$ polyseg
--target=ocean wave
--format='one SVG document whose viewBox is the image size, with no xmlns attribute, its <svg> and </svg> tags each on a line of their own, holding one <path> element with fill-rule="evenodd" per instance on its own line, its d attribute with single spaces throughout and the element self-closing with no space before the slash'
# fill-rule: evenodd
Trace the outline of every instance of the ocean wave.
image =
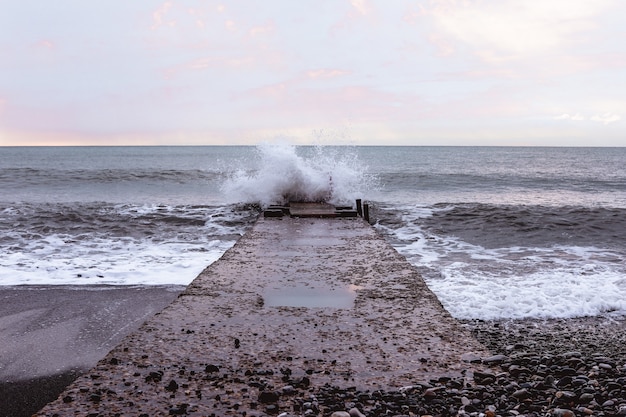
<svg viewBox="0 0 626 417">
<path fill-rule="evenodd" d="M 438 204 L 430 206 L 382 207 L 375 212 L 376 226 L 397 250 L 416 266 L 429 286 L 437 295 L 448 310 L 457 318 L 499 319 L 506 318 L 561 318 L 599 315 L 611 313 L 626 314 L 626 266 L 623 261 L 626 256 L 624 210 L 607 208 L 522 206 L 477 204 Z"/>
<path fill-rule="evenodd" d="M 360 163 L 356 153 L 347 148 L 340 149 L 323 147 L 306 148 L 300 152 L 296 146 L 281 144 L 266 144 L 259 147 L 255 169 L 242 169 L 235 171 L 220 189 L 234 201 L 258 204 L 264 208 L 272 204 L 282 204 L 292 201 L 325 202 L 336 204 L 352 204 L 356 198 L 361 198 L 367 191 L 375 188 L 377 183 L 376 177 L 367 173 L 367 168 Z"/>
<path fill-rule="evenodd" d="M 6 186 L 17 186 L 55 184 L 62 182 L 104 184 L 109 183 L 132 182 L 144 182 L 148 181 L 170 183 L 184 183 L 190 181 L 221 181 L 225 176 L 225 172 L 219 171 L 193 169 L 185 170 L 163 169 L 76 169 L 53 169 L 49 168 L 43 169 L 27 168 L 8 168 L 0 169 L 0 183 Z"/>
<path fill-rule="evenodd" d="M 221 206 L 116 205 L 104 203 L 49 204 L 13 204 L 0 207 L 0 250 L 4 254 L 0 267 L 0 285 L 42 284 L 67 285 L 111 284 L 122 285 L 185 285 L 195 278 L 200 271 L 223 254 L 251 226 L 258 215 L 258 209 L 239 205 Z"/>
</svg>

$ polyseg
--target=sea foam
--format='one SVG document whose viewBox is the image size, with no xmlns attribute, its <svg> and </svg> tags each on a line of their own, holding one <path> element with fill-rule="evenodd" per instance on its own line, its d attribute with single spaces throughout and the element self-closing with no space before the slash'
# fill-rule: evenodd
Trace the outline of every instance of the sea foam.
<svg viewBox="0 0 626 417">
<path fill-rule="evenodd" d="M 366 173 L 366 167 L 359 162 L 356 152 L 346 147 L 300 147 L 284 144 L 264 144 L 257 146 L 256 161 L 246 161 L 247 166 L 238 168 L 223 185 L 222 190 L 233 202 L 259 204 L 262 208 L 274 204 L 282 204 L 292 201 L 325 202 L 336 204 L 350 204 L 357 198 L 363 198 L 367 191 L 375 188 L 376 181 L 374 177 Z"/>
<path fill-rule="evenodd" d="M 626 280 L 620 254 L 611 249 L 588 246 L 556 245 L 542 246 L 513 246 L 489 248 L 467 242 L 457 237 L 444 235 L 422 227 L 423 220 L 431 216 L 435 210 L 426 208 L 412 207 L 404 211 L 400 209 L 402 220 L 394 224 L 379 223 L 377 227 L 388 237 L 393 245 L 417 268 L 429 287 L 438 297 L 446 309 L 456 318 L 463 319 L 567 318 L 613 314 L 626 315 Z M 439 210 L 450 210 L 446 207 Z"/>
</svg>

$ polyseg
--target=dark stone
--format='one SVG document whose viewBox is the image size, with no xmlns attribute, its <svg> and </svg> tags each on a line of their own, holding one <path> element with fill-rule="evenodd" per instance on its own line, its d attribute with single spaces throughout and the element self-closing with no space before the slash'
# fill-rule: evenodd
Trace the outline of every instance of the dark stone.
<svg viewBox="0 0 626 417">
<path fill-rule="evenodd" d="M 490 357 L 482 359 L 482 362 L 486 364 L 493 365 L 500 364 L 504 362 L 509 360 L 508 356 L 500 354 L 498 355 L 494 355 Z"/>
<path fill-rule="evenodd" d="M 146 376 L 145 381 L 146 382 L 160 382 L 162 378 L 163 374 L 163 372 L 161 371 L 157 371 L 155 372 L 150 372 L 148 376 Z"/>
<path fill-rule="evenodd" d="M 258 402 L 265 404 L 276 403 L 279 399 L 279 395 L 277 392 L 273 391 L 262 391 L 261 393 L 260 391 L 258 398 Z"/>
<path fill-rule="evenodd" d="M 486 385 L 494 383 L 496 379 L 495 375 L 488 373 L 487 373 L 476 371 L 473 377 L 475 382 L 480 385 Z"/>
<path fill-rule="evenodd" d="M 175 380 L 171 380 L 165 389 L 168 391 L 175 392 L 178 388 L 179 387 L 176 381 Z"/>
<path fill-rule="evenodd" d="M 515 398 L 516 398 L 521 401 L 531 397 L 531 396 L 530 392 L 526 389 L 521 389 L 516 391 L 511 395 Z"/>
<path fill-rule="evenodd" d="M 218 366 L 210 364 L 205 367 L 205 372 L 210 373 L 219 372 L 219 370 L 220 370 Z"/>
<path fill-rule="evenodd" d="M 169 415 L 183 415 L 187 414 L 187 409 L 189 406 L 189 404 L 180 404 L 179 406 L 171 408 L 169 411 Z"/>
<path fill-rule="evenodd" d="M 556 376 L 560 377 L 571 376 L 575 376 L 578 374 L 576 370 L 570 367 L 563 367 L 561 368 L 555 372 Z"/>
</svg>

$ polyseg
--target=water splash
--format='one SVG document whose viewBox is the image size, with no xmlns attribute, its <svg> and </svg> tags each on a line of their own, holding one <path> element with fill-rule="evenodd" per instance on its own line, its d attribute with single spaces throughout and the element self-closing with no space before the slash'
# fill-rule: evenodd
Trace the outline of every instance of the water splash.
<svg viewBox="0 0 626 417">
<path fill-rule="evenodd" d="M 222 186 L 222 191 L 234 202 L 259 204 L 262 208 L 274 204 L 283 204 L 290 201 L 327 202 L 333 204 L 350 204 L 357 198 L 364 198 L 364 193 L 377 187 L 375 177 L 366 173 L 366 167 L 360 164 L 354 149 L 346 147 L 300 147 L 284 144 L 263 144 L 256 147 L 257 154 L 256 167 L 236 170 Z"/>
</svg>

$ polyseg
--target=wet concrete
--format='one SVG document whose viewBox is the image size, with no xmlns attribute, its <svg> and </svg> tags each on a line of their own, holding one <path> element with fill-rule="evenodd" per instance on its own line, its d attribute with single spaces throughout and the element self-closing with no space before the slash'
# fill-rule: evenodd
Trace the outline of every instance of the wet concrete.
<svg viewBox="0 0 626 417">
<path fill-rule="evenodd" d="M 264 218 L 219 260 L 203 271 L 173 303 L 124 340 L 93 369 L 74 383 L 54 402 L 45 407 L 38 415 L 225 415 L 261 415 L 293 410 L 296 399 L 329 385 L 344 388 L 355 387 L 360 390 L 390 390 L 444 376 L 469 380 L 477 366 L 468 360 L 488 356 L 489 352 L 461 328 L 445 310 L 414 268 L 366 223 L 359 219 L 284 218 Z"/>
</svg>

